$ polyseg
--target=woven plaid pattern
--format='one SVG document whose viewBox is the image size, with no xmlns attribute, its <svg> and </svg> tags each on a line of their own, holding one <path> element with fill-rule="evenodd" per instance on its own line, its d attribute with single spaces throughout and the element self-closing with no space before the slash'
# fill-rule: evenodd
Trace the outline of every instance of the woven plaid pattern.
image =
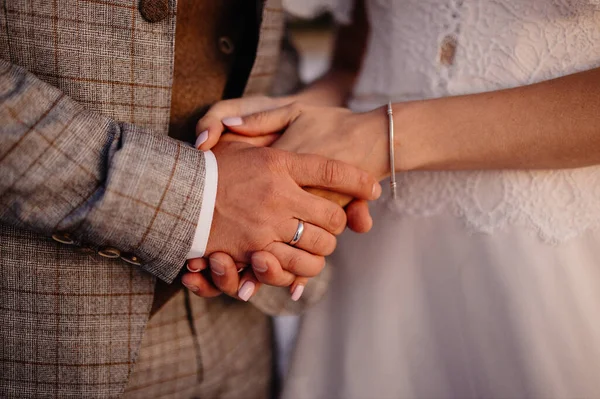
<svg viewBox="0 0 600 399">
<path fill-rule="evenodd" d="M 5 0 L 0 8 L 0 52 L 4 58 L 27 69 L 41 79 L 60 89 L 65 94 L 88 109 L 118 121 L 132 123 L 142 127 L 148 127 L 159 133 L 166 134 L 168 128 L 173 67 L 175 14 L 158 23 L 147 23 L 139 13 L 139 0 L 67 0 L 45 1 Z M 177 10 L 172 0 L 171 10 Z"/>
<path fill-rule="evenodd" d="M 0 5 L 0 285 L 0 398 L 107 398 L 122 397 L 160 397 L 257 398 L 266 396 L 271 364 L 269 319 L 256 308 L 273 313 L 291 309 L 288 294 L 260 294 L 253 306 L 221 298 L 207 301 L 180 292 L 148 322 L 157 277 L 170 283 L 178 273 L 189 248 L 201 204 L 204 170 L 202 153 L 166 137 L 170 108 L 175 20 L 174 12 L 159 23 L 148 23 L 140 17 L 138 0 L 4 0 Z M 265 1 L 258 52 L 245 93 L 266 92 L 275 69 L 283 22 L 280 0 Z M 142 266 L 133 266 L 120 259 L 104 259 L 95 252 L 106 245 L 140 257 Z M 70 232 L 72 245 L 60 244 L 49 238 L 54 232 Z M 304 303 L 311 302 L 311 290 L 307 289 Z M 170 10 L 177 10 L 175 0 L 170 0 Z"/>
<path fill-rule="evenodd" d="M 268 397 L 270 387 L 271 357 L 270 322 L 262 313 L 248 304 L 225 298 L 207 301 L 190 294 L 188 311 L 184 306 L 186 291 L 181 291 L 172 299 L 149 322 L 142 344 L 140 354 L 124 396 L 128 399 L 136 398 L 145 399 L 150 397 L 171 398 L 225 398 L 256 399 Z M 193 328 L 189 323 L 193 319 Z"/>
<path fill-rule="evenodd" d="M 0 354 L 0 398 L 116 398 L 122 392 L 134 363 L 145 328 L 152 300 L 154 283 L 152 278 L 118 259 L 110 260 L 94 255 L 76 253 L 72 247 L 62 245 L 33 233 L 5 225 L 0 225 L 1 240 L 0 251 L 0 339 L 2 347 Z"/>
<path fill-rule="evenodd" d="M 273 78 L 277 71 L 279 64 L 279 53 L 281 45 L 284 23 L 283 11 L 281 3 L 281 0 L 267 0 L 263 8 L 262 20 L 256 59 L 253 66 L 249 79 L 244 92 L 244 96 L 254 95 L 268 93 L 271 89 L 273 82 Z"/>
</svg>

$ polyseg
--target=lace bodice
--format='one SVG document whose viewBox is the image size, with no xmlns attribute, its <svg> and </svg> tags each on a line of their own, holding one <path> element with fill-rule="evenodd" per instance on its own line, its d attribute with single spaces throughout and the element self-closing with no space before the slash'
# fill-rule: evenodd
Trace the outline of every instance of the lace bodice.
<svg viewBox="0 0 600 399">
<path fill-rule="evenodd" d="M 365 111 L 381 105 L 391 98 L 394 102 L 488 91 L 529 84 L 600 66 L 600 0 L 365 0 L 371 23 L 371 33 L 361 72 L 350 105 L 354 110 Z M 488 233 L 512 225 L 525 226 L 537 232 L 546 242 L 555 243 L 575 237 L 587 230 L 600 227 L 600 165 L 576 170 L 525 171 L 412 172 L 399 175 L 399 197 L 392 207 L 397 214 L 425 217 L 449 210 L 462 219 L 471 229 Z M 311 8 L 328 7 L 342 23 L 350 20 L 352 0 L 287 0 L 288 9 L 303 11 L 306 15 Z"/>
</svg>

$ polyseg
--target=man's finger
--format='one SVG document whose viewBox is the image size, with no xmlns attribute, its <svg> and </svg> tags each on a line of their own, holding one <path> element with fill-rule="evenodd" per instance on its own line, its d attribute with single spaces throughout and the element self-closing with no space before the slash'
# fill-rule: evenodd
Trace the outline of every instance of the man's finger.
<svg viewBox="0 0 600 399">
<path fill-rule="evenodd" d="M 368 173 L 358 168 L 340 161 L 329 159 L 321 156 L 310 154 L 289 154 L 287 166 L 290 174 L 297 184 L 303 187 L 310 187 L 326 189 L 351 196 L 355 198 L 367 200 L 376 200 L 381 194 L 382 189 L 378 181 Z"/>
<path fill-rule="evenodd" d="M 206 269 L 208 266 L 207 261 L 203 258 L 196 258 L 192 259 L 188 259 L 186 267 L 189 272 L 196 273 Z"/>
<path fill-rule="evenodd" d="M 200 273 L 187 273 L 182 276 L 182 284 L 190 290 L 194 294 L 200 297 L 206 298 L 210 298 L 218 296 L 223 293 L 215 287 L 205 276 Z"/>
<path fill-rule="evenodd" d="M 239 134 L 249 136 L 261 135 L 281 132 L 295 119 L 300 115 L 301 109 L 297 104 L 293 103 L 282 107 L 271 110 L 263 111 L 244 116 L 243 118 L 226 118 L 221 122 L 232 131 Z"/>
<path fill-rule="evenodd" d="M 214 253 L 210 255 L 209 260 L 210 267 L 214 284 L 218 289 L 230 296 L 238 298 L 237 297 L 238 290 L 240 286 L 240 279 L 237 270 L 237 266 L 231 257 L 224 253 Z"/>
<path fill-rule="evenodd" d="M 252 268 L 257 279 L 264 284 L 281 287 L 288 287 L 295 281 L 296 276 L 287 271 L 283 270 L 280 261 L 277 256 L 270 252 L 266 251 L 260 251 L 252 254 L 251 260 Z M 277 244 L 286 245 L 279 243 Z"/>
<path fill-rule="evenodd" d="M 337 242 L 336 237 L 328 231 L 308 222 L 303 222 L 303 232 L 299 240 L 294 246 L 315 255 L 326 256 L 330 255 L 335 249 Z M 294 236 L 299 224 L 299 220 L 293 219 L 288 222 L 281 225 L 283 242 L 290 242 Z"/>
<path fill-rule="evenodd" d="M 353 200 L 346 208 L 347 222 L 350 229 L 357 233 L 364 233 L 369 232 L 373 225 L 373 220 L 370 214 L 368 204 L 365 200 Z"/>
<path fill-rule="evenodd" d="M 291 285 L 296 276 L 305 277 L 313 277 L 319 274 L 325 265 L 325 257 L 314 255 L 284 243 L 279 242 L 275 242 L 266 246 L 265 250 L 271 253 L 278 261 L 278 265 L 274 265 L 272 270 L 259 269 L 255 263 L 256 259 L 253 254 L 252 259 L 252 263 L 255 274 L 260 281 L 267 284 L 261 277 L 271 273 L 277 278 L 282 277 L 277 284 L 271 284 L 269 285 L 286 286 Z M 275 266 L 279 265 L 280 269 Z"/>
<path fill-rule="evenodd" d="M 347 224 L 346 215 L 343 208 L 337 205 L 332 202 L 302 190 L 298 190 L 298 194 L 295 195 L 294 198 L 289 200 L 290 208 L 294 217 L 305 222 L 312 224 L 325 230 L 332 234 L 337 235 L 343 232 Z M 281 241 L 288 242 L 291 240 L 290 233 L 293 235 L 295 228 L 290 231 L 291 227 L 288 225 L 281 225 L 279 229 L 285 229 L 285 231 L 280 230 L 280 235 Z"/>
</svg>

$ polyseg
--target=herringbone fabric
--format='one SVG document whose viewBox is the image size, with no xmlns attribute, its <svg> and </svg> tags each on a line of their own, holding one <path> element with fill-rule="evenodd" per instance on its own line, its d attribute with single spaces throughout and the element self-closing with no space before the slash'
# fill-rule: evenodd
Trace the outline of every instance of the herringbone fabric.
<svg viewBox="0 0 600 399">
<path fill-rule="evenodd" d="M 139 15 L 139 0 L 60 0 L 49 1 L 3 0 L 0 7 L 0 398 L 106 398 L 125 397 L 266 397 L 271 361 L 268 317 L 251 305 L 220 299 L 206 301 L 180 292 L 147 323 L 154 295 L 155 277 L 170 283 L 179 273 L 192 239 L 202 201 L 204 158 L 199 151 L 167 137 L 172 80 L 175 12 L 156 24 L 147 22 Z M 267 91 L 275 70 L 283 19 L 279 0 L 268 0 L 264 6 L 257 55 L 246 91 L 250 94 Z M 288 296 L 275 297 L 263 294 L 255 304 L 266 312 L 287 309 Z M 114 260 L 97 255 L 99 250 L 105 255 L 118 256 Z M 169 0 L 170 10 L 176 10 L 175 0 Z"/>
</svg>

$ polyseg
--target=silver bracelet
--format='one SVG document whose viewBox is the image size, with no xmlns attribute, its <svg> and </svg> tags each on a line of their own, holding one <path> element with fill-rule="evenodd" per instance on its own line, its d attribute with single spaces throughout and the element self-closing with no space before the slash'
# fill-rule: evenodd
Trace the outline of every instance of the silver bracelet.
<svg viewBox="0 0 600 399">
<path fill-rule="evenodd" d="M 395 165 L 394 142 L 394 126 L 392 104 L 390 100 L 388 103 L 387 112 L 389 124 L 388 123 L 389 139 L 389 151 L 390 173 L 391 173 L 390 182 L 391 193 L 392 199 L 397 199 L 397 189 L 396 176 Z"/>
</svg>

